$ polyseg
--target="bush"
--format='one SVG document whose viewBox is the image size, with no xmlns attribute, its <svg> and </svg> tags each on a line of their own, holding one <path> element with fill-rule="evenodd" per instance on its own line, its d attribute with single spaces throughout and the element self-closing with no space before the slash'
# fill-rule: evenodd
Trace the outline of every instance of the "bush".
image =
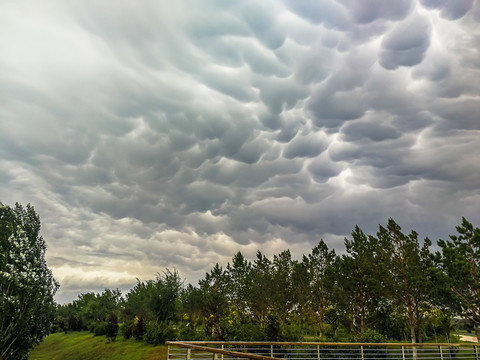
<svg viewBox="0 0 480 360">
<path fill-rule="evenodd" d="M 156 345 L 160 344 L 164 344 L 166 340 L 174 340 L 176 337 L 176 330 L 166 322 L 151 321 L 147 323 L 145 332 L 144 339 L 148 344 L 152 344 Z"/>
<path fill-rule="evenodd" d="M 388 339 L 382 334 L 374 330 L 366 330 L 366 331 L 354 337 L 356 342 L 369 343 L 383 343 L 388 341 Z"/>
<path fill-rule="evenodd" d="M 292 324 L 290 324 L 284 326 L 281 333 L 281 340 L 283 341 L 292 342 L 296 342 L 302 340 L 303 338 L 302 332 L 300 327 L 296 325 Z"/>
<path fill-rule="evenodd" d="M 105 330 L 108 341 L 115 341 L 116 337 L 117 337 L 118 331 L 119 326 L 118 325 L 117 317 L 113 312 L 109 317 L 105 327 Z"/>
<path fill-rule="evenodd" d="M 338 342 L 351 342 L 352 340 L 351 335 L 350 337 L 350 332 L 342 326 L 335 327 L 331 326 L 325 328 L 325 332 L 324 334 L 327 341 Z"/>
<path fill-rule="evenodd" d="M 181 340 L 190 341 L 194 341 L 203 340 L 203 336 L 202 333 L 197 332 L 192 326 L 183 326 L 178 332 L 178 339 Z"/>
<path fill-rule="evenodd" d="M 128 340 L 129 339 L 133 337 L 133 328 L 134 326 L 133 321 L 129 321 L 131 322 L 127 322 L 123 323 L 121 327 L 120 326 L 120 331 L 123 337 Z"/>
<path fill-rule="evenodd" d="M 138 340 L 142 339 L 146 329 L 146 325 L 144 320 L 143 317 L 137 318 L 136 316 L 133 322 L 133 326 L 132 333 L 135 339 Z"/>
<path fill-rule="evenodd" d="M 276 341 L 280 341 L 280 323 L 277 316 L 274 314 L 268 314 L 266 320 L 266 326 L 265 331 L 267 340 L 270 341 L 274 342 Z"/>
<path fill-rule="evenodd" d="M 236 339 L 232 340 L 245 341 L 263 341 L 266 337 L 265 333 L 262 328 L 258 325 L 251 322 L 247 322 L 239 325 L 236 334 Z"/>
<path fill-rule="evenodd" d="M 93 330 L 94 336 L 101 336 L 106 335 L 106 327 L 107 323 L 103 322 L 100 322 L 95 325 Z"/>
</svg>

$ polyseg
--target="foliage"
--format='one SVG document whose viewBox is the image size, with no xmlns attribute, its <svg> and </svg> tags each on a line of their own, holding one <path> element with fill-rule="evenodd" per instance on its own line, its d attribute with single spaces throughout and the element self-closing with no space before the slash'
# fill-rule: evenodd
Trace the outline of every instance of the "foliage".
<svg viewBox="0 0 480 360">
<path fill-rule="evenodd" d="M 133 337 L 133 334 L 134 322 L 132 321 L 128 322 L 124 322 L 119 328 L 121 334 L 125 339 L 129 339 Z"/>
<path fill-rule="evenodd" d="M 140 318 L 144 321 L 151 321 L 155 320 L 161 322 L 178 321 L 180 318 L 180 294 L 182 286 L 182 282 L 177 271 L 171 271 L 167 269 L 163 274 L 157 274 L 156 279 L 143 282 L 138 280 L 136 286 L 127 294 L 124 306 L 124 315 L 126 319 Z"/>
<path fill-rule="evenodd" d="M 117 336 L 119 327 L 118 322 L 117 316 L 115 313 L 111 313 L 108 318 L 105 327 L 105 335 L 106 335 L 109 342 L 111 341 L 115 341 L 115 340 Z"/>
<path fill-rule="evenodd" d="M 164 344 L 168 340 L 175 340 L 177 333 L 175 328 L 165 321 L 161 322 L 155 320 L 147 323 L 145 331 L 144 338 L 145 342 L 149 344 L 155 344 L 153 345 Z"/>
<path fill-rule="evenodd" d="M 133 321 L 132 334 L 135 339 L 138 340 L 142 339 L 144 334 L 145 334 L 146 329 L 146 325 L 145 321 L 143 317 L 138 318 L 137 316 Z"/>
<path fill-rule="evenodd" d="M 354 340 L 355 342 L 366 343 L 383 343 L 387 342 L 388 339 L 382 334 L 374 330 L 369 329 L 355 336 Z"/>
<path fill-rule="evenodd" d="M 108 317 L 112 314 L 117 314 L 122 306 L 122 295 L 120 290 L 116 289 L 115 290 L 105 289 L 104 292 L 96 294 L 92 292 L 80 294 L 77 299 L 70 304 L 61 305 L 57 306 L 55 326 L 66 331 L 74 331 L 89 330 L 93 333 L 101 333 L 99 324 L 107 322 Z M 98 327 L 98 330 L 94 330 Z"/>
<path fill-rule="evenodd" d="M 381 278 L 381 274 L 383 270 L 379 264 L 378 258 L 379 250 L 379 243 L 376 237 L 366 235 L 357 225 L 351 235 L 352 239 L 344 239 L 346 254 L 339 258 L 337 264 L 337 280 L 334 293 L 335 301 L 345 317 L 349 318 L 352 331 L 357 335 L 361 334 L 366 331 L 368 326 L 371 315 L 378 306 L 383 292 Z"/>
<path fill-rule="evenodd" d="M 53 297 L 57 289 L 58 285 L 47 266 L 45 259 L 46 245 L 40 234 L 40 220 L 33 207 L 29 204 L 25 208 L 17 203 L 14 208 L 5 205 L 0 202 L 0 294 L 0 355 L 0 359 L 22 359 L 26 357 L 30 349 L 42 341 L 43 337 L 48 334 L 51 325 L 54 319 L 55 307 Z"/>
<path fill-rule="evenodd" d="M 91 332 L 93 332 L 94 336 L 101 336 L 106 335 L 106 329 L 107 323 L 105 322 L 99 322 L 92 324 Z"/>
<path fill-rule="evenodd" d="M 213 339 L 222 340 L 222 334 L 220 322 L 228 307 L 227 290 L 228 283 L 227 280 L 227 276 L 223 268 L 216 264 L 209 274 L 208 272 L 204 279 L 199 282 L 202 298 L 201 296 L 203 314 L 205 321 L 204 329 L 207 336 Z"/>
<path fill-rule="evenodd" d="M 273 313 L 269 313 L 266 319 L 266 326 L 265 330 L 266 336 L 267 341 L 272 341 L 272 342 L 281 340 L 281 333 L 280 322 L 277 315 Z"/>
<path fill-rule="evenodd" d="M 254 323 L 252 319 L 245 315 L 241 314 L 235 306 L 234 306 L 228 315 L 224 316 L 221 322 L 222 336 L 226 341 L 260 341 L 265 339 L 265 333 L 259 324 Z"/>
<path fill-rule="evenodd" d="M 449 241 L 440 240 L 438 243 L 442 250 L 441 257 L 441 264 L 447 277 L 451 298 L 450 298 L 453 309 L 459 314 L 474 323 L 480 329 L 480 229 L 463 218 L 461 225 L 456 228 L 459 235 L 451 235 Z M 480 338 L 480 332 L 477 336 Z"/>
<path fill-rule="evenodd" d="M 430 276 L 431 258 L 429 250 L 431 243 L 427 237 L 422 247 L 418 240 L 418 235 L 414 230 L 408 234 L 404 234 L 399 226 L 393 219 L 389 219 L 386 227 L 381 226 L 377 234 L 379 241 L 379 259 L 382 266 L 381 279 L 388 290 L 383 295 L 394 305 L 401 308 L 409 326 L 411 343 L 414 343 L 421 339 L 422 334 L 421 329 L 425 311 L 429 307 L 432 296 L 431 292 L 435 285 L 431 280 Z"/>
<path fill-rule="evenodd" d="M 109 319 L 110 314 L 116 315 L 121 323 L 120 332 L 126 340 L 132 338 L 154 344 L 177 338 L 182 340 L 281 341 L 296 341 L 305 338 L 317 338 L 322 341 L 418 341 L 442 339 L 448 340 L 453 329 L 451 320 L 454 315 L 468 316 L 471 321 L 480 319 L 479 279 L 480 231 L 465 220 L 457 229 L 460 235 L 451 237 L 451 242 L 439 241 L 442 252 L 433 253 L 429 250 L 432 244 L 428 238 L 420 241 L 416 232 L 405 233 L 393 219 L 389 219 L 386 226 L 380 226 L 376 235 L 365 234 L 357 225 L 345 242 L 345 252 L 339 257 L 322 241 L 299 260 L 293 259 L 289 249 L 270 258 L 258 251 L 254 260 L 250 262 L 238 251 L 224 268 L 217 263 L 196 286 L 190 285 L 184 286 L 177 271 L 166 270 L 153 280 L 139 281 L 124 298 L 118 290 L 106 290 L 101 294 L 85 293 L 71 304 L 58 307 L 55 328 L 63 332 L 87 328 L 96 333 L 113 331 L 115 326 Z"/>
</svg>

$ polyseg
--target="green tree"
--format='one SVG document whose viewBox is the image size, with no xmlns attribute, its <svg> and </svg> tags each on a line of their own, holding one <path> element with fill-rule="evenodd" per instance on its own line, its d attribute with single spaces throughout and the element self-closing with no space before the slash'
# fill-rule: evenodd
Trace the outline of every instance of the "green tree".
<svg viewBox="0 0 480 360">
<path fill-rule="evenodd" d="M 59 285 L 55 280 L 45 261 L 46 243 L 40 235 L 40 219 L 33 207 L 29 204 L 25 208 L 17 203 L 14 209 L 0 202 L 0 344 L 0 359 L 25 359 L 30 349 L 40 342 L 48 333 L 55 316 L 55 304 L 53 297 Z"/>
<path fill-rule="evenodd" d="M 357 225 L 351 235 L 351 240 L 346 238 L 344 242 L 346 250 L 346 254 L 339 258 L 338 267 L 336 293 L 337 303 L 347 317 L 351 319 L 353 332 L 357 335 L 366 331 L 368 326 L 367 321 L 369 316 L 378 306 L 382 296 L 382 284 L 380 280 L 381 276 L 378 264 L 378 242 L 376 238 L 371 236 L 367 236 Z"/>
<path fill-rule="evenodd" d="M 207 335 L 214 339 L 222 339 L 222 333 L 220 324 L 222 319 L 229 307 L 227 294 L 228 286 L 228 278 L 222 267 L 216 264 L 210 272 L 206 274 L 205 278 L 199 281 L 200 288 L 202 295 L 202 304 L 203 314 L 206 319 L 205 327 L 205 331 Z"/>
<path fill-rule="evenodd" d="M 232 306 L 236 308 L 239 313 L 243 316 L 248 312 L 247 305 L 247 299 L 249 295 L 251 286 L 251 274 L 252 266 L 250 262 L 245 259 L 241 252 L 237 252 L 232 259 L 232 263 L 227 264 L 226 270 L 226 274 L 228 278 L 228 292 L 230 296 L 230 302 Z"/>
<path fill-rule="evenodd" d="M 329 250 L 327 244 L 322 240 L 320 240 L 319 244 L 312 249 L 311 253 L 304 257 L 302 262 L 305 266 L 307 270 L 307 277 L 310 285 L 309 298 L 309 303 L 317 319 L 319 334 L 320 338 L 324 336 L 324 326 L 326 318 L 326 312 L 329 307 L 333 305 L 332 301 L 333 269 L 336 257 L 334 250 Z"/>
<path fill-rule="evenodd" d="M 161 274 L 157 274 L 156 279 L 142 282 L 137 279 L 137 283 L 131 291 L 126 296 L 126 300 L 124 304 L 124 313 L 127 318 L 132 319 L 136 316 L 142 318 L 146 321 L 153 320 L 160 322 L 166 322 L 175 321 L 180 319 L 180 295 L 183 284 L 177 271 L 167 269 Z"/>
<path fill-rule="evenodd" d="M 84 329 L 88 329 L 93 332 L 101 324 L 105 323 L 109 315 L 113 312 L 118 313 L 122 302 L 121 292 L 119 289 L 111 290 L 106 288 L 104 292 L 96 294 L 92 292 L 80 294 L 77 300 L 74 301 L 71 307 L 67 305 L 71 313 L 71 323 L 70 330 L 79 330 L 77 326 L 81 325 Z"/>
<path fill-rule="evenodd" d="M 253 315 L 255 322 L 259 324 L 262 328 L 265 324 L 265 320 L 268 313 L 272 308 L 272 299 L 274 295 L 272 292 L 273 270 L 272 262 L 264 255 L 259 251 L 257 251 L 256 256 L 251 273 L 251 288 L 250 295 L 248 299 L 249 308 Z"/>
<path fill-rule="evenodd" d="M 108 316 L 107 322 L 105 326 L 105 331 L 108 342 L 115 341 L 115 340 L 117 336 L 119 327 L 117 315 L 113 312 Z"/>
<path fill-rule="evenodd" d="M 273 310 L 278 316 L 281 325 L 283 326 L 287 323 L 287 318 L 295 303 L 293 287 L 293 270 L 295 266 L 295 261 L 292 260 L 290 250 L 285 250 L 278 255 L 274 255 L 273 262 L 272 282 L 270 284 L 272 291 L 272 295 L 271 302 Z"/>
<path fill-rule="evenodd" d="M 402 232 L 400 227 L 393 219 L 389 219 L 386 227 L 381 226 L 377 234 L 380 245 L 379 249 L 382 280 L 386 289 L 385 293 L 393 304 L 403 309 L 410 331 L 410 337 L 412 344 L 421 340 L 421 326 L 426 312 L 430 308 L 433 289 L 435 285 L 431 280 L 430 271 L 432 257 L 429 249 L 431 242 L 427 237 L 421 246 L 418 240 L 418 234 L 414 231 L 407 235 Z"/>
<path fill-rule="evenodd" d="M 178 272 L 174 269 L 173 271 L 166 269 L 162 275 L 158 274 L 155 285 L 156 285 L 156 292 L 154 297 L 153 295 L 151 306 L 156 318 L 157 322 L 174 322 L 180 319 L 180 301 L 179 303 L 180 294 L 183 284 Z"/>
<path fill-rule="evenodd" d="M 180 296 L 181 302 L 182 313 L 182 317 L 184 324 L 190 331 L 186 331 L 188 335 L 194 337 L 197 327 L 201 323 L 202 317 L 202 293 L 200 289 L 188 284 L 181 292 Z"/>
<path fill-rule="evenodd" d="M 475 227 L 463 217 L 462 224 L 456 228 L 458 235 L 451 235 L 449 240 L 439 240 L 438 244 L 441 248 L 441 262 L 444 271 L 448 278 L 448 285 L 451 291 L 451 306 L 456 313 L 474 323 L 476 327 L 478 341 L 480 342 L 480 229 Z"/>
</svg>

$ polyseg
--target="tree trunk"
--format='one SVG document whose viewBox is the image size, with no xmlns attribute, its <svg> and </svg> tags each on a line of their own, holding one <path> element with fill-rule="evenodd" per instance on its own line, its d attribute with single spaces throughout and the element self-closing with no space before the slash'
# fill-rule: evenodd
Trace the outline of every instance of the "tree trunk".
<svg viewBox="0 0 480 360">
<path fill-rule="evenodd" d="M 319 309 L 319 332 L 320 338 L 323 338 L 324 328 L 324 310 L 321 306 Z"/>
</svg>

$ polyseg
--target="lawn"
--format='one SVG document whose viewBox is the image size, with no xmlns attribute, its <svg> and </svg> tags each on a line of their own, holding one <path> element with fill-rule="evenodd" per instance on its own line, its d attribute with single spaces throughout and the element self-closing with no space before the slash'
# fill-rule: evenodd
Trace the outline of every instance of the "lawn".
<svg viewBox="0 0 480 360">
<path fill-rule="evenodd" d="M 106 336 L 98 336 L 94 337 L 92 333 L 86 332 L 71 332 L 67 334 L 61 333 L 51 334 L 38 346 L 31 352 L 29 359 L 32 360 L 85 360 L 104 359 L 127 360 L 166 360 L 167 356 L 167 346 L 156 346 L 148 345 L 143 342 L 132 340 L 125 340 L 120 336 L 115 342 L 107 343 Z"/>
</svg>

